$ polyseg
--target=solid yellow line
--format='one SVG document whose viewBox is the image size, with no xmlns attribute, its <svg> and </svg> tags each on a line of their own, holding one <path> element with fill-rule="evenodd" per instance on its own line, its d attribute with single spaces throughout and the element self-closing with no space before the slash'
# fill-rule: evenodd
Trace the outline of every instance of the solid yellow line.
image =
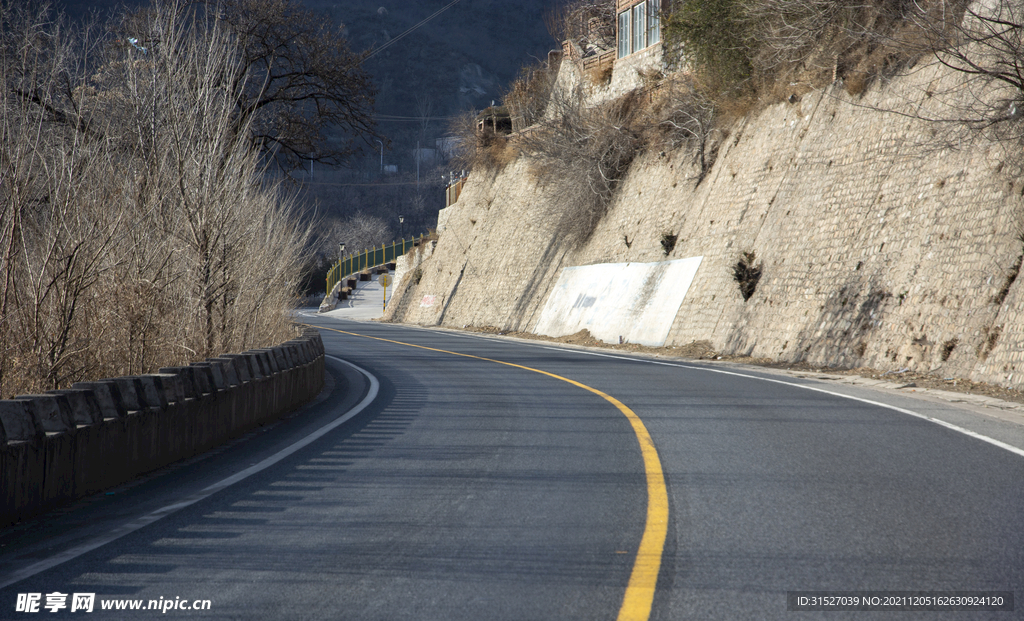
<svg viewBox="0 0 1024 621">
<path fill-rule="evenodd" d="M 639 442 L 646 474 L 648 497 L 646 524 L 618 617 L 618 621 L 647 621 L 650 615 L 667 532 L 669 508 L 667 492 L 660 460 L 650 434 L 641 420 L 631 409 L 613 397 L 601 391 L 571 379 L 538 369 L 503 361 L 472 355 L 318 326 L 309 326 L 345 334 L 416 348 L 500 364 L 533 372 L 566 382 L 597 395 L 614 405 L 629 421 Z"/>
</svg>

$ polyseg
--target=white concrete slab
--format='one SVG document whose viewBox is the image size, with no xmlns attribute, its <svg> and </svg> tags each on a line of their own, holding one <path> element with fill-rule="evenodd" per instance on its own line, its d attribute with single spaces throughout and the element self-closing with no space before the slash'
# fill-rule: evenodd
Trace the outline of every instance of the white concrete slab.
<svg viewBox="0 0 1024 621">
<path fill-rule="evenodd" d="M 664 345 L 675 317 L 702 261 L 702 256 L 654 263 L 616 263 L 563 268 L 533 332 L 552 337 L 570 335 L 586 328 L 596 338 L 609 343 L 617 343 L 620 336 L 627 342 L 651 346 Z"/>
</svg>

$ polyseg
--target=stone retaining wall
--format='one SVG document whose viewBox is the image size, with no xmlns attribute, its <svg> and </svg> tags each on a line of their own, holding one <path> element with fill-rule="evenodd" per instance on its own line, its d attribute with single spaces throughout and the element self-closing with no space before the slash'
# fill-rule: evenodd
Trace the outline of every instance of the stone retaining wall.
<svg viewBox="0 0 1024 621">
<path fill-rule="evenodd" d="M 910 76 L 872 85 L 865 93 L 850 96 L 840 83 L 800 95 L 752 114 L 719 132 L 717 161 L 699 184 L 691 153 L 652 149 L 637 159 L 619 186 L 608 211 L 584 245 L 565 244 L 557 229 L 559 206 L 547 200 L 542 178 L 521 158 L 501 171 L 473 171 L 458 202 L 445 210 L 445 224 L 433 256 L 421 266 L 420 284 L 403 283 L 386 319 L 426 324 L 494 326 L 502 329 L 533 331 L 561 268 L 604 263 L 653 262 L 703 256 L 703 261 L 675 319 L 666 346 L 705 340 L 724 353 L 847 367 L 904 368 L 1018 388 L 1024 378 L 1024 278 L 1012 279 L 1024 250 L 1019 236 L 1024 227 L 1024 187 L 1016 173 L 1020 154 L 980 139 L 956 149 L 941 148 L 934 140 L 936 125 L 912 118 L 942 115 L 936 93 L 950 93 L 956 76 L 935 66 L 915 68 Z M 743 252 L 754 252 L 764 271 L 753 297 L 744 301 L 732 271 Z M 668 256 L 659 242 L 665 233 L 679 236 Z"/>
<path fill-rule="evenodd" d="M 221 356 L 182 367 L 161 369 L 159 374 L 115 378 L 76 384 L 70 389 L 0 401 L 0 527 L 7 526 L 68 502 L 123 483 L 145 473 L 212 448 L 259 425 L 266 424 L 317 396 L 324 384 L 324 348 L 318 331 L 309 329 L 298 338 L 277 347 Z"/>
</svg>

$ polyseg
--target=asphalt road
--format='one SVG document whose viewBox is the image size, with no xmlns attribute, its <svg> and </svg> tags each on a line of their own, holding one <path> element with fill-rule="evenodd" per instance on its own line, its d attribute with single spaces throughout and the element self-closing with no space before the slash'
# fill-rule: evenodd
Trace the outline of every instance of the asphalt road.
<svg viewBox="0 0 1024 621">
<path fill-rule="evenodd" d="M 331 382 L 318 401 L 289 418 L 205 456 L 0 534 L 0 618 L 146 618 L 421 620 L 615 619 L 630 597 L 650 619 L 1023 619 L 1024 601 L 1024 455 L 881 404 L 877 393 L 713 365 L 666 364 L 520 342 L 370 323 L 321 319 Z M 1014 612 L 787 612 L 787 591 L 1000 591 L 1015 595 Z M 886 404 L 945 420 L 1017 448 L 1024 447 L 1021 428 L 947 407 L 891 396 Z M 101 600 L 161 600 L 169 602 L 209 600 L 208 610 L 100 611 Z M 94 613 L 45 610 L 46 593 L 96 593 Z M 18 594 L 42 593 L 41 613 L 16 612 Z M 643 572 L 654 560 L 653 591 L 643 589 Z M 656 502 L 659 479 L 662 470 L 666 503 Z M 643 431 L 648 432 L 656 451 L 643 452 Z M 237 481 L 221 482 L 246 469 L 255 471 Z"/>
</svg>

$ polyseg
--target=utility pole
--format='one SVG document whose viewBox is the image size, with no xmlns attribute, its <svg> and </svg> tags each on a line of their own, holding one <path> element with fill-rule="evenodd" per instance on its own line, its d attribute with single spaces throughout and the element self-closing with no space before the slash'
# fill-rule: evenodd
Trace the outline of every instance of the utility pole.
<svg viewBox="0 0 1024 621">
<path fill-rule="evenodd" d="M 381 140 L 380 139 L 376 139 L 376 140 L 380 145 L 380 170 L 382 176 L 383 174 L 383 144 Z"/>
</svg>

